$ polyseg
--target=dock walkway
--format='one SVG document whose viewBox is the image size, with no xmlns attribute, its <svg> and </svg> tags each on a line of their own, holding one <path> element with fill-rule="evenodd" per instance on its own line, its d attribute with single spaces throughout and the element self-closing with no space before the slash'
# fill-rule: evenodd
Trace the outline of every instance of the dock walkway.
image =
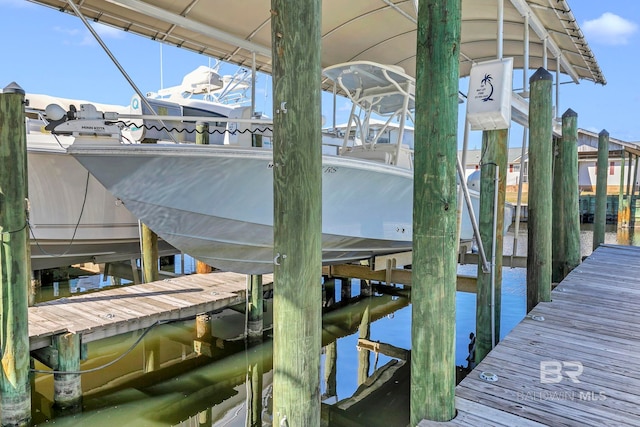
<svg viewBox="0 0 640 427">
<path fill-rule="evenodd" d="M 246 275 L 231 273 L 215 272 L 208 274 L 193 274 L 139 285 L 127 286 L 45 302 L 29 308 L 28 316 L 30 347 L 32 351 L 49 346 L 54 335 L 70 332 L 80 334 L 84 343 L 149 327 L 159 321 L 187 319 L 203 313 L 207 313 L 245 302 L 246 294 Z M 265 275 L 263 279 L 265 284 L 272 281 L 272 275 Z"/>
<path fill-rule="evenodd" d="M 640 247 L 606 245 L 600 247 L 588 258 L 568 275 L 552 292 L 552 302 L 540 303 L 488 355 L 456 388 L 456 419 L 444 423 L 421 421 L 420 426 L 444 425 L 477 426 L 610 426 L 640 425 L 640 299 Z M 491 382 L 479 378 L 482 372 L 497 375 L 497 381 Z"/>
</svg>

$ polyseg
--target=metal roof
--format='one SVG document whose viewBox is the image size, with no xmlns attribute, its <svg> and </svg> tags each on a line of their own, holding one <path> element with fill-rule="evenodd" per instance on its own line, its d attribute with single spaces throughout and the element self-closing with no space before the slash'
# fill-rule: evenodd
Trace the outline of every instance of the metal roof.
<svg viewBox="0 0 640 427">
<path fill-rule="evenodd" d="M 164 0 L 82 0 L 76 5 L 87 19 L 243 66 L 251 66 L 254 53 L 258 71 L 271 73 L 271 0 L 194 0 L 186 1 Z M 416 16 L 417 0 L 322 0 L 322 67 L 350 61 L 363 60 L 399 66 L 415 78 L 417 20 Z M 548 55 L 547 70 L 554 71 L 559 61 L 562 70 L 576 82 L 582 79 L 606 85 L 606 81 L 566 1 L 562 0 L 504 0 L 504 26 L 503 49 L 504 57 L 514 57 L 514 68 L 521 69 L 524 63 L 525 15 L 529 22 L 529 69 L 536 69 L 543 66 L 543 47 L 546 41 Z M 497 13 L 499 0 L 462 0 L 462 26 L 460 60 L 460 77 L 468 76 L 473 62 L 497 58 Z M 73 10 L 65 0 L 28 0 L 33 2 L 73 14 Z"/>
</svg>

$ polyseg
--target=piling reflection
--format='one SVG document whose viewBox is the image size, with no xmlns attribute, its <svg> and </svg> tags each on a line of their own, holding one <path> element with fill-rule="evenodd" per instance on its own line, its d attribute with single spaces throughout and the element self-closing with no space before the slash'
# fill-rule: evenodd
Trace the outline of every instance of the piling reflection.
<svg viewBox="0 0 640 427">
<path fill-rule="evenodd" d="M 53 421 L 60 426 L 200 426 L 231 425 L 262 426 L 271 425 L 272 343 L 269 330 L 271 319 L 271 301 L 267 299 L 264 319 L 266 330 L 262 342 L 243 338 L 247 327 L 245 313 L 229 310 L 207 316 L 199 316 L 190 321 L 157 326 L 140 340 L 140 344 L 129 351 L 130 346 L 142 336 L 140 331 L 88 344 L 88 358 L 81 363 L 80 371 L 89 371 L 105 365 L 125 353 L 120 361 L 103 369 L 84 373 L 81 378 L 83 396 L 81 413 L 72 414 L 55 412 L 53 375 L 37 374 L 34 379 L 33 420 L 36 426 Z M 358 338 L 373 322 L 409 305 L 408 299 L 374 293 L 353 296 L 341 286 L 337 292 L 329 286 L 328 297 L 324 304 L 322 343 L 325 348 L 324 399 L 331 397 L 334 403 L 338 400 L 338 340 L 348 337 Z M 358 374 L 359 382 L 368 376 L 369 350 L 362 350 L 357 354 L 363 361 Z M 44 370 L 48 368 L 36 362 L 35 368 Z M 349 346 L 348 351 L 355 354 L 357 348 Z"/>
</svg>

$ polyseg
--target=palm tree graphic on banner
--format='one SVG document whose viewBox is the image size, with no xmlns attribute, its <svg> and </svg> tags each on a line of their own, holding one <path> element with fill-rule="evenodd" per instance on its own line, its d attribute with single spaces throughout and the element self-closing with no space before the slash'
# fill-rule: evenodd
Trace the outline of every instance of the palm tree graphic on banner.
<svg viewBox="0 0 640 427">
<path fill-rule="evenodd" d="M 486 97 L 482 98 L 482 102 L 486 102 L 494 99 L 492 97 L 494 90 L 494 88 L 492 83 L 491 82 L 493 78 L 492 78 L 491 74 L 485 74 L 484 78 L 481 81 L 481 86 L 483 87 L 487 85 L 491 86 L 490 87 L 490 92 Z"/>
</svg>

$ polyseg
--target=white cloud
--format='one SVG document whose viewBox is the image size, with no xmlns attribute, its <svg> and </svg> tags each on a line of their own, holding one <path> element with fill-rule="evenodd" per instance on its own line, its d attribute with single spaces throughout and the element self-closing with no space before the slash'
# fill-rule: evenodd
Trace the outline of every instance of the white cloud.
<svg viewBox="0 0 640 427">
<path fill-rule="evenodd" d="M 99 23 L 92 24 L 96 31 L 100 36 L 104 38 L 117 39 L 123 38 L 125 34 L 124 30 L 119 29 Z"/>
<path fill-rule="evenodd" d="M 628 43 L 629 39 L 638 29 L 638 25 L 612 13 L 607 12 L 598 18 L 593 20 L 588 20 L 583 24 L 582 28 L 589 42 L 610 45 L 623 45 Z"/>
<path fill-rule="evenodd" d="M 65 42 L 70 45 L 77 45 L 81 46 L 96 45 L 97 43 L 95 39 L 91 33 L 83 27 L 72 28 L 56 26 L 53 30 L 67 36 L 71 39 Z M 95 30 L 103 39 L 115 39 L 124 37 L 124 31 L 98 23 L 92 23 Z"/>
</svg>

